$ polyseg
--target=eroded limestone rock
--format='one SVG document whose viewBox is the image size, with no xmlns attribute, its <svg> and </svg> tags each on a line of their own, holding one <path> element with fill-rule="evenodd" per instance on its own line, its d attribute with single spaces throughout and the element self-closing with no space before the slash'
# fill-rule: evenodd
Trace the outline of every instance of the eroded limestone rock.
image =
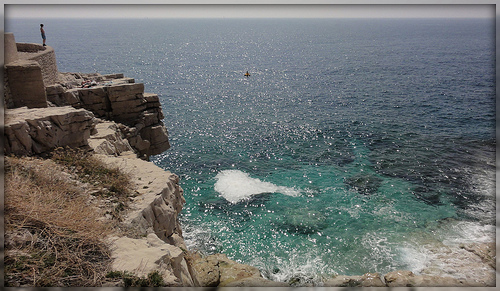
<svg viewBox="0 0 500 291">
<path fill-rule="evenodd" d="M 334 278 L 328 280 L 323 283 L 323 287 L 386 287 L 385 283 L 382 280 L 381 274 L 377 273 L 367 273 L 361 276 L 346 276 L 340 275 Z"/>
<path fill-rule="evenodd" d="M 467 282 L 457 279 L 450 277 L 434 276 L 420 275 L 416 275 L 410 271 L 404 271 L 398 270 L 386 274 L 384 277 L 387 287 L 451 287 L 470 286 Z"/>
<path fill-rule="evenodd" d="M 162 276 L 167 286 L 194 286 L 194 282 L 189 272 L 187 264 L 184 257 L 184 253 L 180 248 L 161 241 L 156 235 L 151 233 L 146 238 L 138 239 L 123 237 L 110 237 L 108 239 L 112 246 L 112 257 L 113 261 L 112 266 L 113 270 L 120 271 L 127 271 L 139 277 L 147 277 L 148 274 L 154 271 L 158 271 Z"/>
<path fill-rule="evenodd" d="M 243 286 L 250 287 L 280 287 L 289 286 L 288 284 L 281 282 L 276 282 L 268 280 L 262 277 L 260 272 L 256 267 L 238 263 L 227 258 L 227 256 L 223 254 L 215 254 L 203 258 L 199 258 L 193 261 L 192 266 L 193 274 L 197 279 L 200 285 L 204 287 L 239 287 Z"/>
<path fill-rule="evenodd" d="M 78 108 L 84 108 L 94 113 L 95 116 L 122 124 L 121 130 L 124 136 L 140 157 L 148 157 L 152 155 L 159 154 L 170 148 L 167 130 L 162 121 L 164 117 L 158 95 L 144 92 L 144 84 L 136 82 L 130 78 L 124 78 L 122 74 L 108 75 L 93 74 L 61 73 L 59 77 L 59 83 L 46 87 L 47 99 L 57 106 L 64 106 L 68 105 Z M 78 84 L 88 80 L 96 84 L 88 88 L 83 88 Z"/>
<path fill-rule="evenodd" d="M 89 142 L 89 146 L 94 149 L 94 152 L 98 154 L 113 155 L 119 155 L 124 152 L 134 152 L 128 141 L 124 137 L 119 129 L 118 125 L 114 122 L 110 121 L 105 121 L 102 120 L 95 125 L 96 133 L 90 137 Z"/>
<path fill-rule="evenodd" d="M 124 172 L 129 174 L 137 195 L 130 204 L 130 209 L 125 213 L 123 224 L 140 235 L 147 236 L 143 239 L 138 239 L 123 237 L 113 239 L 112 256 L 114 260 L 113 266 L 114 270 L 131 272 L 143 276 L 158 269 L 169 286 L 194 286 L 198 284 L 196 279 L 191 276 L 184 252 L 187 248 L 182 237 L 182 233 L 178 219 L 179 214 L 185 202 L 182 190 L 178 184 L 179 180 L 177 176 L 160 168 L 152 163 L 142 160 L 130 155 L 124 156 L 112 156 L 99 154 L 95 156 L 99 158 L 106 164 L 117 167 Z"/>
<path fill-rule="evenodd" d="M 496 250 L 495 243 L 473 243 L 471 244 L 466 244 L 460 245 L 460 249 L 461 248 L 473 253 L 483 260 L 482 261 L 492 267 L 490 268 L 496 269 Z"/>
<path fill-rule="evenodd" d="M 84 147 L 88 147 L 88 140 L 91 134 L 95 132 L 95 116 L 90 112 L 83 109 L 78 109 L 68 106 L 63 107 L 31 108 L 24 107 L 5 110 L 5 135 L 4 150 L 6 155 L 12 154 L 17 155 L 28 155 L 48 153 L 58 147 L 63 147 L 67 146 L 75 148 Z"/>
<path fill-rule="evenodd" d="M 182 236 L 181 228 L 178 219 L 178 215 L 181 211 L 185 202 L 182 189 L 179 185 L 179 180 L 178 176 L 168 171 L 165 171 L 152 163 L 143 160 L 128 156 L 118 156 L 96 155 L 102 160 L 110 165 L 117 166 L 125 172 L 130 174 L 135 184 L 135 189 L 138 194 L 130 205 L 130 209 L 125 215 L 124 223 L 130 227 L 135 229 L 140 233 L 145 234 L 153 232 L 162 240 L 169 243 L 180 244 L 178 236 Z"/>
</svg>

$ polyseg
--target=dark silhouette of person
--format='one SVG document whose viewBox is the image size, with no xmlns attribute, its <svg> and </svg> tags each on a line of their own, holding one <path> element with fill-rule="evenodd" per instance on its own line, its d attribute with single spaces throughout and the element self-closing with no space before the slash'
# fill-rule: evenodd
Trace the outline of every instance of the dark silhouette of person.
<svg viewBox="0 0 500 291">
<path fill-rule="evenodd" d="M 46 46 L 46 37 L 45 32 L 43 28 L 44 25 L 42 24 L 40 24 L 40 28 L 41 36 L 43 40 L 43 46 Z"/>
</svg>

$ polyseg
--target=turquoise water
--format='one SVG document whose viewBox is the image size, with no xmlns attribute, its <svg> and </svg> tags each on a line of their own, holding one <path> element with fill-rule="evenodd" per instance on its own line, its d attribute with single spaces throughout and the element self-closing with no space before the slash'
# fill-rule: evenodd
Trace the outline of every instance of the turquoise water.
<svg viewBox="0 0 500 291">
<path fill-rule="evenodd" d="M 385 272 L 406 268 L 417 273 L 428 265 L 428 255 L 421 250 L 431 244 L 494 241 L 495 207 L 495 73 L 494 21 L 474 19 L 450 20 L 440 19 L 410 20 L 190 20 L 45 20 L 47 43 L 55 48 L 60 71 L 122 73 L 144 83 L 147 92 L 159 93 L 172 148 L 164 153 L 150 158 L 154 163 L 180 175 L 186 201 L 181 218 L 186 241 L 190 247 L 206 253 L 223 252 L 232 259 L 259 267 L 267 278 L 285 281 L 294 276 L 313 281 L 323 274 L 359 275 L 368 272 Z M 13 31 L 18 42 L 38 42 L 37 20 L 31 21 L 6 20 L 6 31 Z M 67 23 L 83 28 L 77 36 Z M 251 77 L 242 76 L 248 70 Z"/>
</svg>

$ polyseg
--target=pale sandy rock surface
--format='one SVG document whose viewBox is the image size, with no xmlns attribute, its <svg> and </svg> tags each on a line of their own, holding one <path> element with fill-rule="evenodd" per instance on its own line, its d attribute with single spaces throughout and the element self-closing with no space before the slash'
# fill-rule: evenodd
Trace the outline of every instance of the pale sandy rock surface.
<svg viewBox="0 0 500 291">
<path fill-rule="evenodd" d="M 196 281 L 191 276 L 188 265 L 184 257 L 186 249 L 181 233 L 180 227 L 177 217 L 180 212 L 185 201 L 182 195 L 182 190 L 178 184 L 178 177 L 170 172 L 164 170 L 149 162 L 139 159 L 133 155 L 130 154 L 123 156 L 95 155 L 110 166 L 116 167 L 129 174 L 134 184 L 134 189 L 138 194 L 130 204 L 130 208 L 124 215 L 123 225 L 138 232 L 143 238 L 131 238 L 127 237 L 111 238 L 112 246 L 113 268 L 118 271 L 128 271 L 143 277 L 155 270 L 159 270 L 168 286 L 194 286 Z"/>
<path fill-rule="evenodd" d="M 268 280 L 262 277 L 260 271 L 256 268 L 252 266 L 241 264 L 227 258 L 227 256 L 223 254 L 216 254 L 196 259 L 192 263 L 193 272 L 201 286 L 216 287 L 280 287 L 289 286 L 288 284 L 280 282 L 276 282 Z"/>
<path fill-rule="evenodd" d="M 107 163 L 118 167 L 130 175 L 135 183 L 135 188 L 138 194 L 134 199 L 130 206 L 130 210 L 126 213 L 124 223 L 138 229 L 141 233 L 145 233 L 149 230 L 153 230 L 161 239 L 165 241 L 174 234 L 182 234 L 180 226 L 177 217 L 181 210 L 185 201 L 182 190 L 178 184 L 179 180 L 178 176 L 168 171 L 165 171 L 152 163 L 130 156 L 117 156 L 97 155 L 100 159 Z"/>
<path fill-rule="evenodd" d="M 119 130 L 118 125 L 114 122 L 101 120 L 95 127 L 96 133 L 91 136 L 88 142 L 90 147 L 93 148 L 95 153 L 99 154 L 110 155 L 119 155 L 124 152 L 133 152 L 133 150 L 129 143 L 127 139 L 125 139 Z"/>
<path fill-rule="evenodd" d="M 367 273 L 361 276 L 346 276 L 340 275 L 334 278 L 327 280 L 323 283 L 323 287 L 386 287 L 385 283 L 383 282 L 382 275 L 378 273 Z"/>
<path fill-rule="evenodd" d="M 441 287 L 445 286 L 450 287 L 468 287 L 473 286 L 469 282 L 450 277 L 430 276 L 420 275 L 416 275 L 410 271 L 395 271 L 393 272 L 387 273 L 384 277 L 387 286 L 392 287 L 406 287 L 410 286 L 427 287 Z"/>
<path fill-rule="evenodd" d="M 190 274 L 185 260 L 183 251 L 179 248 L 166 243 L 160 240 L 153 234 L 149 234 L 146 238 L 138 239 L 123 237 L 112 237 L 108 239 L 112 246 L 113 269 L 120 271 L 128 271 L 140 277 L 147 277 L 148 274 L 154 271 L 159 271 L 163 278 L 167 286 L 195 286 Z"/>
<path fill-rule="evenodd" d="M 461 281 L 466 281 L 468 285 L 481 286 L 494 286 L 496 279 L 496 272 L 493 266 L 496 257 L 495 252 L 494 243 L 475 243 L 477 244 L 457 245 L 449 246 L 442 244 L 434 247 L 430 249 L 433 259 L 428 262 L 428 265 L 419 272 L 422 275 L 437 277 L 450 277 L 455 278 Z"/>
</svg>

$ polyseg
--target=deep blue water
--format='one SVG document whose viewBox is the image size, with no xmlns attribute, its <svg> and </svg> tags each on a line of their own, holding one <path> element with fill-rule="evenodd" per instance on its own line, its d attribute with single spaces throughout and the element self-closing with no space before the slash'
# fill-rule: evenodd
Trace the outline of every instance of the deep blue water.
<svg viewBox="0 0 500 291">
<path fill-rule="evenodd" d="M 207 253 L 223 252 L 233 259 L 259 267 L 266 276 L 275 280 L 287 280 L 296 274 L 306 278 L 337 273 L 351 275 L 407 269 L 417 272 L 428 266 L 432 245 L 494 240 L 495 208 L 495 69 L 494 20 L 468 19 L 365 19 L 350 19 L 152 20 L 6 20 L 5 31 L 14 33 L 17 42 L 41 42 L 38 27 L 42 21 L 45 25 L 47 44 L 55 48 L 60 72 L 122 73 L 144 83 L 147 91 L 160 95 L 172 149 L 151 158 L 154 163 L 179 175 L 186 200 L 181 219 L 186 240 L 190 247 Z"/>
</svg>

